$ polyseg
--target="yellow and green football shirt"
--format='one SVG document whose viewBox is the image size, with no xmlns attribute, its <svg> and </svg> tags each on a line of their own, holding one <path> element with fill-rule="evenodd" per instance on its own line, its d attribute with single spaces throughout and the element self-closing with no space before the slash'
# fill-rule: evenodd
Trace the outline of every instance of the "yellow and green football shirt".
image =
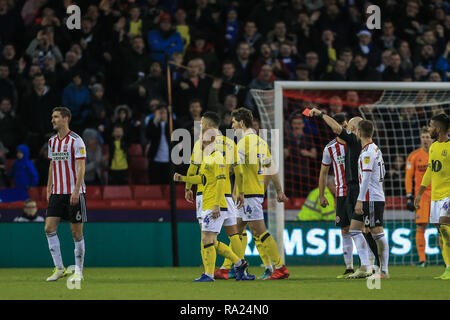
<svg viewBox="0 0 450 320">
<path fill-rule="evenodd" d="M 215 141 L 216 147 L 215 149 L 219 152 L 221 152 L 225 162 L 226 168 L 226 180 L 225 193 L 227 196 L 231 196 L 232 191 L 231 187 L 230 170 L 231 167 L 236 164 L 238 159 L 237 154 L 237 147 L 236 143 L 232 140 L 222 135 L 217 136 Z"/>
<path fill-rule="evenodd" d="M 430 146 L 429 153 L 428 167 L 422 180 L 421 185 L 427 187 L 432 182 L 431 193 L 431 201 L 438 201 L 450 197 L 450 139 L 445 142 L 435 142 Z"/>
<path fill-rule="evenodd" d="M 270 166 L 271 162 L 271 156 L 267 142 L 254 133 L 248 133 L 238 142 L 237 146 L 239 159 L 239 163 L 241 164 L 244 178 L 243 185 L 244 196 L 248 197 L 257 196 L 264 196 L 264 168 Z"/>
<path fill-rule="evenodd" d="M 212 210 L 216 204 L 223 208 L 227 208 L 227 203 L 225 198 L 225 194 L 226 186 L 222 185 L 221 189 L 219 185 L 219 180 L 226 180 L 226 168 L 225 161 L 223 155 L 219 152 L 215 151 L 210 156 L 205 157 L 200 167 L 199 174 L 202 178 L 203 190 L 203 199 L 202 210 Z"/>
<path fill-rule="evenodd" d="M 201 141 L 200 139 L 195 142 L 191 156 L 190 161 L 190 165 L 188 169 L 187 174 L 188 176 L 193 175 L 197 175 L 202 162 L 202 160 L 203 156 L 202 151 L 203 153 Z M 199 195 L 202 194 L 203 190 L 203 185 L 198 183 L 197 188 L 197 193 L 195 194 Z M 192 186 L 192 184 L 188 183 L 186 183 L 186 190 L 190 190 Z"/>
</svg>

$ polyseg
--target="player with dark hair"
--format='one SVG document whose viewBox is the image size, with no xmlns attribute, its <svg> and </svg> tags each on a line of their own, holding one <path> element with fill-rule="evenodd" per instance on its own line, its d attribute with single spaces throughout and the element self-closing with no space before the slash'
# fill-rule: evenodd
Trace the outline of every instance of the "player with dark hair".
<svg viewBox="0 0 450 320">
<path fill-rule="evenodd" d="M 241 244 L 236 225 L 236 209 L 231 194 L 231 184 L 229 178 L 230 164 L 235 165 L 236 149 L 233 145 L 235 141 L 227 141 L 227 138 L 221 135 L 218 129 L 219 119 L 216 113 L 207 112 L 202 118 L 202 131 L 201 138 L 203 150 L 201 158 L 201 164 L 197 174 L 184 176 L 177 173 L 174 176 L 174 181 L 203 185 L 203 195 L 200 223 L 201 221 L 202 239 L 201 253 L 206 273 L 194 281 L 201 282 L 207 282 L 214 281 L 215 276 L 214 267 L 215 269 L 216 252 L 229 259 L 235 266 L 236 280 L 254 280 L 254 276 L 248 275 L 245 271 L 248 264 L 244 259 L 239 257 L 242 253 Z M 230 237 L 232 248 L 217 240 L 217 235 L 220 231 L 223 225 Z M 242 173 L 237 176 L 237 183 L 242 185 Z M 194 159 L 199 160 L 194 154 Z"/>
<path fill-rule="evenodd" d="M 425 248 L 426 244 L 425 237 L 425 231 L 428 222 L 436 224 L 439 222 L 437 216 L 437 220 L 433 221 L 430 220 L 431 193 L 431 186 L 428 187 L 421 198 L 420 209 L 416 210 L 414 203 L 413 185 L 416 196 L 423 177 L 427 169 L 429 154 L 429 149 L 433 141 L 430 135 L 429 127 L 423 127 L 421 130 L 421 147 L 410 153 L 407 159 L 406 164 L 405 185 L 407 196 L 407 209 L 410 211 L 415 212 L 416 234 L 416 246 L 419 257 L 418 267 L 424 267 L 427 265 L 426 261 Z"/>
<path fill-rule="evenodd" d="M 434 279 L 439 279 L 450 280 L 450 141 L 448 137 L 449 125 L 449 117 L 445 114 L 440 114 L 432 117 L 430 123 L 430 134 L 432 139 L 438 139 L 430 146 L 429 155 L 428 166 L 423 178 L 417 195 L 414 202 L 416 209 L 420 209 L 421 197 L 431 182 L 431 200 L 430 221 L 436 221 L 438 218 L 440 236 L 442 240 L 442 255 L 446 264 L 446 268 L 443 274 Z"/>
<path fill-rule="evenodd" d="M 47 194 L 48 208 L 46 214 L 45 229 L 50 251 L 55 267 L 52 275 L 46 281 L 55 281 L 67 274 L 63 264 L 60 248 L 60 243 L 57 234 L 57 228 L 61 219 L 69 220 L 71 229 L 75 244 L 75 272 L 72 278 L 75 282 L 83 279 L 83 267 L 85 250 L 85 246 L 83 234 L 83 223 L 87 222 L 85 193 L 86 187 L 84 182 L 86 151 L 85 145 L 81 137 L 69 129 L 69 124 L 71 117 L 71 113 L 69 109 L 64 107 L 55 107 L 52 113 L 52 121 L 53 128 L 58 133 L 50 138 L 48 144 L 48 157 L 50 161 L 47 189 Z"/>
<path fill-rule="evenodd" d="M 349 231 L 350 223 L 352 216 L 352 209 L 346 204 L 347 190 L 345 175 L 345 157 L 347 145 L 345 141 L 337 137 L 326 145 L 323 151 L 322 161 L 319 178 L 319 191 L 320 203 L 322 207 L 327 207 L 328 201 L 324 195 L 328 175 L 330 167 L 333 166 L 336 191 L 336 219 L 335 224 L 341 228 L 343 247 L 343 255 L 346 268 L 345 272 L 336 278 L 343 278 L 348 275 L 354 273 L 353 264 L 353 242 Z M 341 113 L 334 115 L 333 119 L 346 130 L 347 122 L 345 115 Z"/>
<path fill-rule="evenodd" d="M 263 261 L 266 267 L 264 280 L 271 280 L 284 279 L 289 277 L 289 273 L 281 258 L 276 243 L 274 239 L 267 230 L 265 225 L 262 205 L 264 198 L 264 187 L 270 180 L 274 183 L 277 194 L 277 201 L 282 202 L 288 201 L 282 189 L 278 175 L 273 169 L 274 164 L 266 141 L 259 137 L 252 128 L 253 122 L 253 117 L 251 111 L 245 108 L 240 108 L 232 111 L 232 127 L 238 135 L 238 147 L 239 162 L 242 166 L 243 172 L 243 189 L 239 189 L 239 194 L 238 199 L 241 204 L 245 199 L 244 207 L 239 211 L 238 222 L 239 231 L 242 233 L 248 224 L 254 238 L 258 251 L 268 256 L 275 266 L 275 270 L 271 271 L 272 265 Z"/>
</svg>

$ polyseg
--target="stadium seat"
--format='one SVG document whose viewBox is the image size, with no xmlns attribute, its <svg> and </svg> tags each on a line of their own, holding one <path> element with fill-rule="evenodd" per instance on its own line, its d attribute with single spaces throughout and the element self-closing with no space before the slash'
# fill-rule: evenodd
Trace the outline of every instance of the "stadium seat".
<svg viewBox="0 0 450 320">
<path fill-rule="evenodd" d="M 46 210 L 48 208 L 48 204 L 46 200 L 44 201 L 38 201 L 36 202 L 38 209 L 42 210 Z"/>
<path fill-rule="evenodd" d="M 156 199 L 164 199 L 163 192 L 163 191 L 160 185 L 134 185 L 136 186 L 132 186 L 133 192 L 133 199 L 139 200 Z"/>
<path fill-rule="evenodd" d="M 31 187 L 28 189 L 28 193 L 30 198 L 31 199 L 35 201 L 41 201 L 42 199 L 42 195 L 40 187 Z"/>
<path fill-rule="evenodd" d="M 109 205 L 108 209 L 125 210 L 137 210 L 141 209 L 141 205 L 135 200 L 111 200 L 110 202 L 109 200 Z"/>
<path fill-rule="evenodd" d="M 181 184 L 176 185 L 176 198 L 179 199 L 184 199 L 185 197 L 185 185 L 183 184 Z M 169 191 L 170 193 L 170 188 Z"/>
<path fill-rule="evenodd" d="M 128 149 L 128 153 L 130 157 L 141 157 L 145 156 L 143 154 L 142 146 L 139 144 L 131 144 L 131 145 Z"/>
<path fill-rule="evenodd" d="M 406 198 L 400 197 L 386 197 L 385 208 L 385 210 L 405 210 L 406 208 Z"/>
<path fill-rule="evenodd" d="M 105 154 L 109 155 L 109 145 L 107 144 L 102 144 L 101 148 L 102 150 L 102 154 L 105 155 Z"/>
<path fill-rule="evenodd" d="M 19 201 L 15 202 L 10 202 L 0 203 L 0 209 L 7 210 L 22 210 L 24 206 L 24 201 Z"/>
<path fill-rule="evenodd" d="M 103 192 L 103 200 L 132 200 L 132 191 L 130 186 L 105 186 Z"/>
<path fill-rule="evenodd" d="M 5 171 L 8 171 L 12 169 L 13 167 L 13 165 L 16 159 L 6 159 L 5 162 Z"/>
<path fill-rule="evenodd" d="M 176 209 L 179 210 L 194 210 L 196 209 L 195 204 L 195 202 L 191 204 L 184 199 L 177 199 L 176 204 Z"/>
<path fill-rule="evenodd" d="M 148 184 L 148 161 L 146 157 L 141 156 L 139 157 L 130 157 L 129 170 L 129 179 L 131 184 L 146 185 Z"/>
<path fill-rule="evenodd" d="M 305 201 L 305 198 L 292 198 L 288 203 L 289 205 L 287 206 L 291 206 L 292 209 L 300 209 Z"/>
<path fill-rule="evenodd" d="M 102 190 L 100 186 L 87 186 L 86 189 L 86 196 L 87 200 L 101 200 L 102 198 Z"/>
<path fill-rule="evenodd" d="M 142 156 L 137 156 L 139 157 L 130 157 L 130 161 L 129 166 L 130 171 L 147 171 L 148 167 L 148 159 Z"/>
<path fill-rule="evenodd" d="M 43 187 L 39 187 L 40 189 L 40 191 L 41 197 L 39 198 L 43 200 L 41 201 L 47 201 L 47 187 L 45 186 L 41 186 Z"/>
<path fill-rule="evenodd" d="M 106 210 L 110 209 L 110 205 L 109 201 L 103 200 L 89 200 L 87 203 L 88 212 L 90 210 Z"/>
<path fill-rule="evenodd" d="M 140 205 L 141 209 L 154 210 L 170 210 L 170 204 L 168 200 L 166 199 L 155 199 L 151 200 L 144 200 L 140 201 Z"/>
</svg>

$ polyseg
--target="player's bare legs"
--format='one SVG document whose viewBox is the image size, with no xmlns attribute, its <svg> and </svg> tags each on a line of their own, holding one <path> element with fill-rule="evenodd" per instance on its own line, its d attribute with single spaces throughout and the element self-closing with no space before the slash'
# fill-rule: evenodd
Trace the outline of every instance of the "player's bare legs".
<svg viewBox="0 0 450 320">
<path fill-rule="evenodd" d="M 388 264 L 389 260 L 389 246 L 382 226 L 380 226 L 376 227 L 370 228 L 370 232 L 372 235 L 377 245 L 378 251 L 378 255 L 380 262 L 380 268 L 381 270 L 380 277 L 385 278 L 389 278 Z"/>
<path fill-rule="evenodd" d="M 47 217 L 45 221 L 45 232 L 48 236 L 48 234 L 57 232 L 58 224 L 59 226 L 60 218 L 58 217 Z"/>
<path fill-rule="evenodd" d="M 55 281 L 60 278 L 65 276 L 65 271 L 62 259 L 59 239 L 57 235 L 57 230 L 60 219 L 59 217 L 47 217 L 45 221 L 45 231 L 48 242 L 49 248 L 55 267 L 52 275 L 45 280 L 48 281 Z"/>
<path fill-rule="evenodd" d="M 70 226 L 72 234 L 72 236 L 74 240 L 75 248 L 74 252 L 75 256 L 75 274 L 78 274 L 82 279 L 84 261 L 85 247 L 84 239 L 83 234 L 83 223 L 71 223 Z"/>
</svg>

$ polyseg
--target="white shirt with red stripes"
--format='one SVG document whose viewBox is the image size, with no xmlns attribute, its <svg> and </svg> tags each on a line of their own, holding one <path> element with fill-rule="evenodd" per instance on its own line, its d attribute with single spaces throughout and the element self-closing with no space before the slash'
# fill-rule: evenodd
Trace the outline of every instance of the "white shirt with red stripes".
<svg viewBox="0 0 450 320">
<path fill-rule="evenodd" d="M 334 139 L 327 144 L 323 151 L 322 164 L 326 166 L 333 164 L 335 178 L 336 192 L 336 196 L 338 197 L 347 196 L 347 190 L 345 176 L 345 162 L 346 144 L 342 144 L 337 141 L 337 139 Z"/>
<path fill-rule="evenodd" d="M 383 187 L 383 182 L 385 174 L 385 166 L 381 151 L 375 143 L 371 142 L 362 148 L 359 158 L 359 178 L 360 192 L 358 198 L 359 201 L 385 201 L 385 197 Z"/>
<path fill-rule="evenodd" d="M 76 160 L 81 159 L 86 159 L 86 147 L 81 137 L 70 130 L 67 135 L 61 139 L 56 134 L 49 139 L 48 146 L 48 157 L 51 161 L 52 169 L 52 179 L 53 185 L 52 190 L 52 194 L 72 194 L 76 184 L 77 166 Z M 86 191 L 86 187 L 83 179 L 79 192 L 84 194 Z"/>
</svg>

